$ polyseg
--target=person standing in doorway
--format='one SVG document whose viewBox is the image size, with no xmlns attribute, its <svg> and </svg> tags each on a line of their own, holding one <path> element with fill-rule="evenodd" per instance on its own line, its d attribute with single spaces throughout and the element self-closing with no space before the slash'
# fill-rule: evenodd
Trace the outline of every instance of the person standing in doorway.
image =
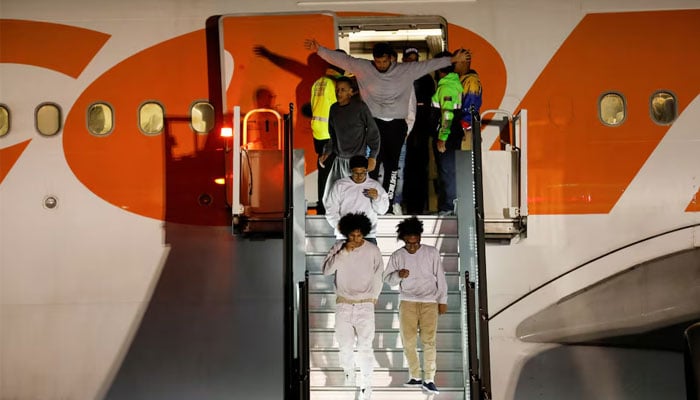
<svg viewBox="0 0 700 400">
<path fill-rule="evenodd" d="M 437 71 L 438 81 L 438 87 L 432 99 L 432 106 L 439 114 L 439 125 L 433 147 L 438 173 L 438 214 L 442 216 L 454 215 L 456 192 L 456 168 L 455 151 L 460 149 L 464 133 L 461 123 L 461 112 L 462 86 L 458 76 L 454 71 L 454 67 L 450 65 Z"/>
<path fill-rule="evenodd" d="M 325 186 L 324 201 L 334 182 L 341 178 L 349 176 L 351 172 L 348 161 L 354 156 L 365 156 L 369 148 L 369 155 L 367 168 L 370 173 L 376 165 L 376 160 L 380 147 L 379 131 L 366 105 L 356 94 L 353 79 L 346 77 L 340 77 L 336 82 L 336 92 L 337 102 L 330 107 L 328 127 L 330 139 L 325 145 L 319 161 L 327 167 L 329 159 L 333 159 Z"/>
<path fill-rule="evenodd" d="M 429 141 L 433 128 L 431 124 L 430 110 L 431 98 L 435 91 L 435 83 L 432 77 L 427 74 L 414 81 L 414 89 L 416 101 L 413 128 L 407 137 L 405 145 L 406 149 L 405 162 L 403 173 L 403 200 L 407 214 L 412 215 L 422 214 L 427 209 L 428 199 L 428 187 Z M 406 48 L 404 52 L 402 62 L 419 62 L 419 56 L 417 48 Z"/>
<path fill-rule="evenodd" d="M 325 215 L 325 208 L 323 204 L 323 197 L 331 165 L 333 161 L 333 157 L 326 157 L 325 162 L 321 162 L 324 148 L 330 141 L 329 126 L 329 114 L 331 106 L 337 101 L 335 81 L 342 76 L 344 72 L 341 68 L 328 64 L 325 73 L 325 75 L 316 80 L 312 86 L 310 103 L 312 116 L 311 117 L 311 127 L 313 136 L 314 148 L 317 155 L 317 195 L 318 197 L 316 210 L 318 215 Z M 336 49 L 336 51 L 344 52 L 342 50 Z"/>
</svg>

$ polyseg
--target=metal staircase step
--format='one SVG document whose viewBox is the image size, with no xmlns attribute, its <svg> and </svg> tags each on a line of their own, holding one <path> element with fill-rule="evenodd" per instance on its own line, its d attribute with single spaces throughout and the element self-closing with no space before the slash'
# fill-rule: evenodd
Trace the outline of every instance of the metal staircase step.
<svg viewBox="0 0 700 400">
<path fill-rule="evenodd" d="M 457 234 L 457 217 L 421 216 L 418 218 L 423 222 L 424 234 Z M 324 216 L 311 215 L 307 215 L 305 227 L 307 236 L 325 235 L 323 234 L 332 235 L 333 230 L 326 220 Z M 396 225 L 408 216 L 386 216 L 379 216 L 377 227 L 378 236 L 383 236 L 396 237 Z"/>
<path fill-rule="evenodd" d="M 441 253 L 458 253 L 458 237 L 455 235 L 429 235 L 423 234 L 421 237 L 421 243 L 436 246 Z M 334 237 L 324 236 L 307 236 L 306 243 L 306 253 L 327 253 L 330 248 L 335 244 L 336 240 Z M 377 237 L 377 244 L 383 254 L 386 253 L 390 254 L 397 249 L 403 246 L 403 242 L 397 241 L 395 237 Z"/>
<path fill-rule="evenodd" d="M 399 329 L 399 324 L 398 311 L 392 310 L 375 310 L 375 329 L 391 329 L 389 328 Z M 314 311 L 309 313 L 309 318 L 310 328 L 333 328 L 335 325 L 335 312 L 331 310 L 324 310 L 322 311 Z M 458 310 L 449 311 L 445 314 L 438 317 L 438 330 L 453 329 L 458 328 L 461 323 L 461 317 Z"/>
<path fill-rule="evenodd" d="M 372 400 L 426 400 L 430 399 L 449 400 L 464 400 L 464 388 L 447 388 L 439 387 L 440 395 L 430 395 L 423 392 L 418 388 L 373 388 Z M 344 387 L 311 387 L 311 400 L 353 400 L 360 399 L 358 388 Z"/>
<path fill-rule="evenodd" d="M 383 388 L 387 387 L 398 388 L 403 388 L 403 384 L 408 378 L 408 370 L 400 368 L 375 368 L 372 377 L 372 386 L 376 388 Z M 310 386 L 330 386 L 339 387 L 344 385 L 344 373 L 342 369 L 338 368 L 326 368 L 322 369 L 316 368 L 312 368 L 310 372 Z M 464 379 L 462 370 L 438 369 L 435 378 L 435 383 L 439 388 L 444 387 L 458 387 L 463 386 Z M 359 377 L 359 368 L 357 372 Z"/>
<path fill-rule="evenodd" d="M 321 267 L 324 259 L 328 253 L 328 249 L 321 252 L 306 253 L 306 262 L 307 272 L 321 274 Z M 441 254 L 441 259 L 445 273 L 458 273 L 458 253 L 451 253 L 449 254 Z M 384 265 L 387 265 L 391 252 L 383 252 L 383 257 L 382 257 Z"/>
<path fill-rule="evenodd" d="M 408 368 L 408 366 L 403 353 L 403 349 L 384 349 L 380 348 L 374 350 L 375 367 L 392 368 Z M 310 348 L 310 364 L 312 368 L 323 368 L 336 367 L 340 365 L 339 358 L 339 350 L 336 348 Z M 437 361 L 438 368 L 451 369 L 457 369 L 462 368 L 462 355 L 461 351 L 447 350 L 437 350 Z M 422 351 L 419 350 L 419 357 L 422 357 Z"/>
<path fill-rule="evenodd" d="M 312 291 L 333 291 L 334 287 L 333 280 L 335 278 L 331 275 L 322 275 L 320 271 L 309 273 L 309 289 Z M 446 279 L 449 291 L 459 291 L 460 275 L 455 272 L 446 272 Z M 385 284 L 385 289 L 390 288 Z"/>
<path fill-rule="evenodd" d="M 325 310 L 335 310 L 336 300 L 336 295 L 334 291 L 311 291 L 309 294 L 309 307 L 310 311 Z M 380 295 L 375 307 L 376 310 L 398 310 L 399 306 L 399 293 L 395 291 L 383 291 Z M 448 296 L 447 300 L 448 310 L 459 310 L 461 298 L 460 297 L 459 292 L 448 292 Z"/>
<path fill-rule="evenodd" d="M 390 348 L 399 349 L 403 348 L 400 334 L 398 329 L 384 329 L 380 330 L 375 330 L 375 337 L 373 343 L 373 348 Z M 457 329 L 437 331 L 436 343 L 438 350 L 448 350 L 457 351 L 461 350 L 461 332 Z M 324 329 L 311 329 L 309 335 L 312 348 L 324 348 L 337 347 L 333 328 L 326 328 Z M 423 348 L 419 338 L 418 343 L 418 347 Z"/>
</svg>

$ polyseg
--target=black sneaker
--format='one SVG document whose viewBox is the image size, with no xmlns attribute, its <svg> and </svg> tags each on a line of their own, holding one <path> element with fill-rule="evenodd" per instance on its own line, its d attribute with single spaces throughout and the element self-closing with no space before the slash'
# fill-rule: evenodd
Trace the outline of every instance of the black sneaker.
<svg viewBox="0 0 700 400">
<path fill-rule="evenodd" d="M 361 400 L 370 400 L 371 398 L 372 392 L 372 388 L 370 387 L 363 387 L 365 388 L 361 388 Z"/>
<path fill-rule="evenodd" d="M 439 394 L 439 392 L 437 388 L 434 383 L 435 382 L 424 382 L 422 385 L 423 392 L 424 391 L 433 394 Z"/>
<path fill-rule="evenodd" d="M 423 384 L 422 380 L 418 379 L 411 378 L 406 382 L 402 385 L 405 387 L 421 387 Z"/>
</svg>

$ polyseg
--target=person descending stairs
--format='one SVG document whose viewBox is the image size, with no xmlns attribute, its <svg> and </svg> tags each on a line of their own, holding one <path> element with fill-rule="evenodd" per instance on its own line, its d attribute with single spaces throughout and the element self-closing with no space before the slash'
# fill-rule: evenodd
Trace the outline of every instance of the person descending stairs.
<svg viewBox="0 0 700 400">
<path fill-rule="evenodd" d="M 410 379 L 424 378 L 410 376 L 399 329 L 399 297 L 398 286 L 384 284 L 375 308 L 374 369 L 371 383 L 365 382 L 358 369 L 347 374 L 340 366 L 339 349 L 334 333 L 336 298 L 333 276 L 322 275 L 322 262 L 336 241 L 333 232 L 323 216 L 307 215 L 306 220 L 306 266 L 309 276 L 310 368 L 310 399 L 315 400 L 373 399 L 378 400 L 399 399 L 406 400 L 431 398 L 439 394 L 441 400 L 463 399 L 465 395 L 464 367 L 462 346 L 460 281 L 457 225 L 457 217 L 419 216 L 425 227 L 421 237 L 421 243 L 436 247 L 440 254 L 447 282 L 447 312 L 438 317 L 436 339 L 436 357 L 437 371 L 431 386 L 423 390 L 423 381 L 412 386 Z M 385 266 L 394 251 L 404 246 L 404 242 L 396 239 L 396 226 L 405 218 L 400 216 L 380 216 L 377 228 L 377 240 Z M 423 345 L 418 339 L 418 358 L 423 359 Z M 362 393 L 361 387 L 370 389 Z"/>
</svg>

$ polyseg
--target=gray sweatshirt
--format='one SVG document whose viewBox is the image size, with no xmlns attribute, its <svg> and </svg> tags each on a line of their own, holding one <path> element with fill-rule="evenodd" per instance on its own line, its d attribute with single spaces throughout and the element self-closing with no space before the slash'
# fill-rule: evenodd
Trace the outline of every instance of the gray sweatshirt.
<svg viewBox="0 0 700 400">
<path fill-rule="evenodd" d="M 350 252 L 343 248 L 345 241 L 338 241 L 330 250 L 322 265 L 323 275 L 335 274 L 336 294 L 351 300 L 377 299 L 383 287 L 382 274 L 384 269 L 382 255 L 377 246 L 366 240 L 363 245 Z"/>
<path fill-rule="evenodd" d="M 337 102 L 332 105 L 329 112 L 329 128 L 330 142 L 327 142 L 323 150 L 324 154 L 336 153 L 337 156 L 348 159 L 356 155 L 360 155 L 365 156 L 368 146 L 370 150 L 369 157 L 376 159 L 379 152 L 380 144 L 380 136 L 378 128 L 367 106 L 359 99 L 353 98 L 349 104 L 342 106 Z"/>
<path fill-rule="evenodd" d="M 436 302 L 440 304 L 447 304 L 447 297 L 448 293 L 445 274 L 438 249 L 433 246 L 422 244 L 415 254 L 411 254 L 403 247 L 397 250 L 391 255 L 383 275 L 383 280 L 392 286 L 399 285 L 399 300 L 403 300 L 415 302 Z M 409 276 L 404 279 L 399 277 L 399 269 L 409 269 Z"/>
<path fill-rule="evenodd" d="M 451 62 L 449 57 L 436 58 L 419 62 L 393 63 L 386 72 L 379 72 L 370 60 L 357 58 L 320 46 L 318 50 L 318 55 L 328 62 L 354 74 L 357 79 L 362 100 L 366 103 L 371 112 L 373 117 L 387 119 L 406 119 L 408 114 L 410 97 L 413 90 L 413 82 L 422 76 L 438 69 L 449 66 Z"/>
</svg>

